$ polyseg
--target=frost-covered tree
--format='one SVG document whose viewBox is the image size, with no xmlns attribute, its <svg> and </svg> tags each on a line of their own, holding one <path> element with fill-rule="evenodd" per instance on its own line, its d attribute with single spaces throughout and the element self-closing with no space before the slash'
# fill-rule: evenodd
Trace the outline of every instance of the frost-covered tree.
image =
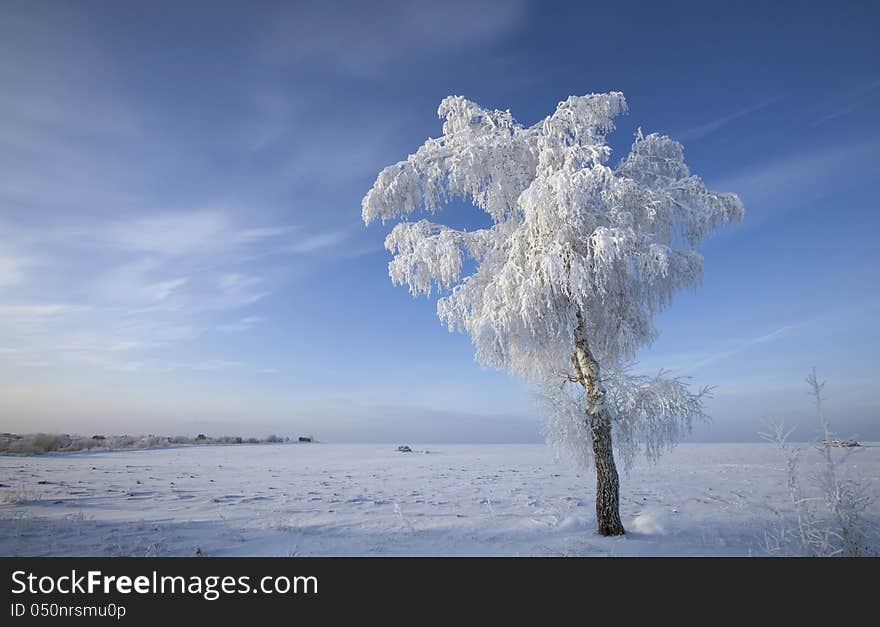
<svg viewBox="0 0 880 627">
<path fill-rule="evenodd" d="M 638 347 L 650 344 L 657 334 L 651 316 L 670 301 L 676 289 L 700 282 L 703 261 L 695 248 L 719 223 L 742 218 L 743 207 L 736 195 L 712 192 L 684 165 L 682 145 L 665 136 L 638 132 L 629 154 L 615 167 L 608 166 L 611 151 L 605 141 L 615 117 L 627 109 L 621 92 L 569 97 L 551 115 L 529 128 L 516 123 L 509 111 L 487 110 L 457 95 L 442 100 L 438 112 L 444 120 L 442 137 L 430 138 L 409 158 L 383 169 L 362 203 L 364 223 L 408 216 L 419 208 L 435 214 L 450 198 L 469 199 L 492 218 L 491 228 L 459 230 L 424 220 L 398 222 L 384 243 L 394 256 L 388 267 L 394 284 L 407 284 L 414 295 L 439 291 L 438 316 L 450 327 L 470 334 L 479 363 L 507 370 L 539 389 L 549 409 L 549 440 L 594 463 L 597 474 L 597 519 L 601 535 L 624 534 L 619 514 L 619 486 L 612 446 L 613 432 L 626 462 L 642 448 L 652 457 L 690 429 L 692 419 L 702 415 L 703 391 L 692 395 L 679 379 L 631 377 L 625 372 Z M 472 259 L 473 272 L 465 273 L 466 258 Z"/>
</svg>

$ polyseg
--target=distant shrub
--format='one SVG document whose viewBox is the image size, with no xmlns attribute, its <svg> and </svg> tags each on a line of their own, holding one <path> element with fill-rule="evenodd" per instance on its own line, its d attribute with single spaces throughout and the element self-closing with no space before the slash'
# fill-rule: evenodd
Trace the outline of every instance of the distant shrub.
<svg viewBox="0 0 880 627">
<path fill-rule="evenodd" d="M 132 448 L 137 440 L 133 436 L 123 435 L 121 436 L 111 436 L 107 438 L 107 447 L 112 449 L 121 448 Z"/>
<path fill-rule="evenodd" d="M 39 496 L 35 494 L 24 483 L 19 483 L 13 488 L 0 492 L 0 502 L 7 504 L 20 504 L 32 501 L 39 500 Z"/>
<path fill-rule="evenodd" d="M 786 484 L 796 519 L 792 522 L 782 519 L 776 528 L 767 531 L 762 539 L 762 547 L 768 554 L 783 555 L 790 554 L 814 557 L 855 557 L 877 555 L 880 550 L 880 531 L 866 513 L 875 498 L 870 486 L 845 473 L 845 463 L 855 449 L 847 448 L 835 457 L 832 453 L 832 440 L 829 422 L 824 412 L 822 394 L 825 383 L 818 381 L 814 368 L 807 380 L 815 403 L 823 438 L 815 447 L 822 457 L 821 470 L 808 478 L 809 483 L 805 484 L 799 466 L 803 450 L 789 448 L 787 438 L 792 431 L 786 431 L 782 425 L 775 426 L 773 433 L 761 435 L 766 439 L 778 445 L 786 460 Z"/>
<path fill-rule="evenodd" d="M 49 452 L 59 450 L 63 445 L 61 438 L 59 436 L 41 433 L 36 435 L 30 440 L 31 446 L 37 450 Z"/>
<path fill-rule="evenodd" d="M 239 436 L 222 436 L 216 439 L 216 443 L 229 444 L 239 444 L 243 443 L 243 439 Z"/>
<path fill-rule="evenodd" d="M 139 439 L 136 444 L 137 448 L 154 448 L 168 445 L 168 438 L 159 436 L 149 435 L 151 436 L 145 436 Z"/>
<path fill-rule="evenodd" d="M 4 443 L 0 451 L 9 453 L 26 454 L 35 454 L 60 450 L 63 447 L 64 443 L 60 436 L 42 433 L 30 434 L 12 439 L 7 439 Z"/>
<path fill-rule="evenodd" d="M 81 438 L 73 438 L 65 449 L 65 450 L 73 452 L 83 450 L 87 450 L 99 446 L 99 443 L 89 438 Z"/>
</svg>

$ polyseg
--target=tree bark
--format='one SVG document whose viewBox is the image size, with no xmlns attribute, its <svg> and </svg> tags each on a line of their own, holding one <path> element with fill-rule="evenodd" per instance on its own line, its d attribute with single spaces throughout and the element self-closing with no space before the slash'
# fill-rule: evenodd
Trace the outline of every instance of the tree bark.
<svg viewBox="0 0 880 627">
<path fill-rule="evenodd" d="M 589 350 L 582 321 L 577 329 L 575 350 L 572 356 L 572 361 L 576 377 L 586 391 L 588 400 L 588 410 L 586 420 L 591 432 L 595 466 L 597 474 L 596 511 L 599 534 L 606 536 L 624 535 L 625 531 L 620 519 L 619 508 L 619 479 L 613 455 L 611 418 L 605 404 L 605 391 L 600 379 L 599 365 Z"/>
</svg>

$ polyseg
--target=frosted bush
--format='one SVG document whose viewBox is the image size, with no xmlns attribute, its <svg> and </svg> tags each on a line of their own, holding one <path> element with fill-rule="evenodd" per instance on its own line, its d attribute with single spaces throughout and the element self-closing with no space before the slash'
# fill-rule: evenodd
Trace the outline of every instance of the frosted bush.
<svg viewBox="0 0 880 627">
<path fill-rule="evenodd" d="M 776 424 L 770 432 L 760 434 L 767 440 L 778 446 L 785 460 L 786 487 L 793 513 L 793 521 L 783 516 L 773 528 L 766 531 L 761 540 L 761 548 L 768 553 L 778 555 L 799 555 L 817 557 L 856 557 L 880 554 L 880 528 L 866 513 L 876 499 L 867 484 L 846 472 L 846 466 L 852 455 L 859 453 L 854 447 L 832 452 L 832 435 L 829 422 L 825 413 L 823 391 L 826 382 L 819 382 L 814 368 L 807 379 L 816 407 L 823 440 L 814 445 L 814 452 L 821 456 L 820 471 L 805 474 L 801 472 L 801 461 L 808 449 L 793 446 L 787 441 L 792 431 Z"/>
</svg>

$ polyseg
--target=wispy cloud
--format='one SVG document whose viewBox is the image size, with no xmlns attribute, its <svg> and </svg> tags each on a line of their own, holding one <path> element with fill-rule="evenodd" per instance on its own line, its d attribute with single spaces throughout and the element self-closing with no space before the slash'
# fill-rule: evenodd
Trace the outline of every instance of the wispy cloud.
<svg viewBox="0 0 880 627">
<path fill-rule="evenodd" d="M 209 252 L 216 247 L 229 244 L 223 237 L 229 235 L 229 225 L 226 215 L 218 211 L 202 211 L 146 216 L 117 222 L 106 228 L 97 230 L 97 237 L 105 239 L 108 244 L 128 251 L 157 254 L 167 256 L 176 256 L 202 252 Z"/>
<path fill-rule="evenodd" d="M 71 362 L 122 372 L 184 368 L 180 361 L 161 353 L 171 353 L 211 329 L 228 332 L 247 331 L 265 319 L 262 315 L 240 313 L 255 306 L 285 282 L 285 273 L 272 265 L 282 266 L 278 255 L 295 255 L 305 263 L 304 256 L 324 250 L 345 239 L 345 234 L 329 231 L 310 234 L 304 227 L 283 224 L 249 225 L 223 209 L 191 212 L 165 213 L 105 221 L 94 220 L 48 229 L 19 226 L 12 228 L 20 253 L 0 255 L 0 321 L 0 344 L 14 350 L 16 362 L 38 364 Z M 24 261 L 38 251 L 46 258 L 31 268 L 26 282 L 22 280 Z M 214 370 L 219 362 L 207 359 L 185 366 L 186 370 Z M 52 293 L 58 300 L 47 303 L 41 298 Z M 12 359 L 13 352 L 3 351 L 0 359 Z"/>
<path fill-rule="evenodd" d="M 308 255 L 326 251 L 341 239 L 331 235 L 332 224 L 317 231 L 304 214 L 289 206 L 287 180 L 271 168 L 255 167 L 241 146 L 242 136 L 251 130 L 249 114 L 195 124 L 186 104 L 174 112 L 163 112 L 149 88 L 133 85 L 129 78 L 142 67 L 139 62 L 112 54 L 113 37 L 95 36 L 96 21 L 79 10 L 59 5 L 49 10 L 24 3 L 4 7 L 0 27 L 0 83 L 7 87 L 0 104 L 0 227 L 6 243 L 0 244 L 0 336 L 0 360 L 22 364 L 78 363 L 129 371 L 185 362 L 174 354 L 187 342 L 195 353 L 189 363 L 210 363 L 212 347 L 194 346 L 207 330 L 245 330 L 258 324 L 263 301 L 309 263 Z M 272 134 L 290 134 L 299 109 L 289 93 L 269 91 L 271 101 L 253 117 Z M 231 167 L 222 155 L 245 155 Z M 332 14 L 318 5 L 302 10 Z M 246 102 L 251 90 L 241 89 L 240 99 Z M 263 83 L 275 84 L 259 72 Z M 289 62 L 281 58 L 275 69 Z"/>
<path fill-rule="evenodd" d="M 778 328 L 768 333 L 755 337 L 746 339 L 739 342 L 730 348 L 709 354 L 688 365 L 681 369 L 681 373 L 686 373 L 691 374 L 707 366 L 723 360 L 728 359 L 746 351 L 751 348 L 758 345 L 767 343 L 785 337 L 789 335 L 801 325 L 789 324 Z"/>
<path fill-rule="evenodd" d="M 747 208 L 748 218 L 740 228 L 752 228 L 760 224 L 771 215 L 829 196 L 842 184 L 847 181 L 869 180 L 871 164 L 875 163 L 880 150 L 880 143 L 876 137 L 871 137 L 866 140 L 847 144 L 791 152 L 785 155 L 753 164 L 741 171 L 709 182 L 714 189 L 735 192 L 742 198 Z"/>
<path fill-rule="evenodd" d="M 0 318 L 5 318 L 6 320 L 19 319 L 26 319 L 56 317 L 60 317 L 72 313 L 76 313 L 91 310 L 89 306 L 69 304 L 29 304 L 7 303 L 0 303 Z"/>
<path fill-rule="evenodd" d="M 218 325 L 217 330 L 224 332 L 242 332 L 250 330 L 259 324 L 265 321 L 265 318 L 261 316 L 248 316 L 234 322 Z"/>
<path fill-rule="evenodd" d="M 826 113 L 808 124 L 811 127 L 816 127 L 850 114 L 867 104 L 880 94 L 880 78 L 878 78 L 836 95 L 834 99 L 836 106 Z"/>
<path fill-rule="evenodd" d="M 279 242 L 292 233 L 302 230 L 301 226 L 285 224 L 280 225 L 244 226 L 237 222 L 234 211 L 218 209 L 153 213 L 102 223 L 57 230 L 61 237 L 89 242 L 126 252 L 153 255 L 163 257 L 175 257 L 224 253 L 231 254 L 257 246 L 262 247 Z"/>
<path fill-rule="evenodd" d="M 189 280 L 186 276 L 166 276 L 171 270 L 156 257 L 145 257 L 130 261 L 126 261 L 105 271 L 96 270 L 92 279 L 85 282 L 85 294 L 91 300 L 101 302 L 108 306 L 117 307 L 135 307 L 156 305 L 168 300 L 175 292 L 179 293 Z"/>
<path fill-rule="evenodd" d="M 637 362 L 636 369 L 640 372 L 655 372 L 660 369 L 667 370 L 675 376 L 691 375 L 709 366 L 729 359 L 747 351 L 753 347 L 789 337 L 807 323 L 792 323 L 783 325 L 771 331 L 756 336 L 728 341 L 713 350 L 659 356 L 655 359 Z"/>
<path fill-rule="evenodd" d="M 299 3 L 273 20 L 273 30 L 265 41 L 263 60 L 320 68 L 358 77 L 381 78 L 392 68 L 433 58 L 440 53 L 447 55 L 464 54 L 472 48 L 485 45 L 511 34 L 522 23 L 528 4 L 525 0 L 515 0 L 499 3 L 488 0 L 450 0 L 440 3 L 423 0 L 381 2 L 377 5 L 355 2 L 329 4 L 318 2 Z M 340 11 L 344 11 L 347 19 L 339 20 Z"/>
<path fill-rule="evenodd" d="M 243 244 L 247 244 L 284 236 L 300 229 L 301 227 L 290 225 L 283 226 L 259 227 L 242 229 L 237 232 L 234 237 L 236 242 Z"/>
<path fill-rule="evenodd" d="M 147 292 L 149 299 L 155 302 L 164 301 L 177 290 L 185 285 L 189 281 L 188 277 L 179 277 L 176 278 L 151 284 L 147 286 Z"/>
<path fill-rule="evenodd" d="M 294 254 L 302 254 L 314 252 L 336 246 L 350 237 L 352 232 L 348 229 L 331 231 L 307 236 L 284 247 L 283 251 Z"/>
<path fill-rule="evenodd" d="M 0 82 L 4 87 L 4 96 L 0 101 L 0 169 L 5 173 L 0 182 L 0 209 L 5 213 L 22 207 L 54 211 L 66 208 L 92 212 L 103 206 L 122 207 L 139 202 L 151 187 L 156 170 L 169 171 L 168 154 L 180 153 L 178 142 L 171 134 L 158 132 L 154 118 L 128 98 L 130 91 L 122 88 L 126 76 L 99 47 L 99 38 L 89 37 L 87 15 L 71 6 L 56 3 L 48 10 L 29 3 L 5 3 L 0 21 Z"/>
<path fill-rule="evenodd" d="M 777 102 L 781 98 L 775 97 L 766 99 L 751 105 L 732 112 L 696 126 L 681 130 L 671 135 L 677 139 L 684 141 L 692 141 L 697 140 L 712 134 L 727 126 L 737 120 L 762 110 Z"/>
</svg>

